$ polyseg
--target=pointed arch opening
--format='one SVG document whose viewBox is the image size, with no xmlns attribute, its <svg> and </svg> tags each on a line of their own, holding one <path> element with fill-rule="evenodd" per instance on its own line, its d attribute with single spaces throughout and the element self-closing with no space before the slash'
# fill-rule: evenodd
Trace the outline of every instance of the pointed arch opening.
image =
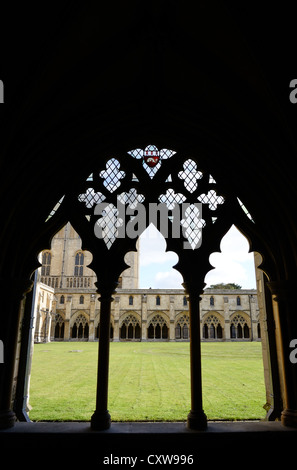
<svg viewBox="0 0 297 470">
<path fill-rule="evenodd" d="M 219 216 L 223 211 L 227 195 L 220 195 L 215 189 L 216 180 L 206 171 L 200 171 L 196 160 L 183 158 L 176 175 L 168 175 L 166 180 L 167 186 L 176 186 L 180 192 L 170 187 L 164 188 L 157 199 L 169 208 L 186 200 L 184 193 L 190 198 L 195 197 L 203 206 L 204 212 L 193 203 L 186 207 L 180 222 L 180 228 L 183 234 L 183 245 L 173 237 L 166 239 L 161 235 L 162 249 L 155 255 L 159 262 L 163 257 L 171 258 L 170 270 L 180 286 L 184 279 L 181 274 L 186 272 L 186 285 L 193 291 L 193 273 L 197 274 L 197 291 L 201 290 L 201 272 L 205 272 L 206 264 L 205 257 L 201 257 L 201 265 L 192 261 L 199 259 L 196 255 L 205 234 L 221 233 L 226 231 L 229 221 L 220 222 Z M 149 314 L 134 326 L 131 317 L 129 323 L 115 321 L 111 325 L 110 334 L 115 340 L 126 339 L 134 340 L 138 339 L 155 341 L 188 340 L 190 336 L 190 322 L 187 317 L 186 311 L 188 300 L 182 291 L 181 304 L 185 314 L 180 316 L 179 321 L 173 317 L 166 318 L 163 311 L 165 298 L 161 292 L 142 293 L 141 304 L 148 303 L 149 295 L 153 295 L 155 312 Z M 148 199 L 149 195 L 144 189 L 140 192 L 140 185 L 128 189 L 129 176 L 136 184 L 137 176 L 131 173 L 120 158 L 108 160 L 104 170 L 99 171 L 99 180 L 95 173 L 87 180 L 87 184 L 96 183 L 102 191 L 84 187 L 77 198 L 77 203 L 83 217 L 83 222 L 75 220 L 74 227 L 84 226 L 82 232 L 87 232 L 87 224 L 94 221 L 93 215 L 89 209 L 94 210 L 94 204 L 105 200 L 104 192 L 108 191 L 116 201 L 115 196 L 131 208 L 136 203 Z M 91 267 L 98 267 L 99 252 L 104 255 L 102 265 L 108 274 L 112 274 L 113 268 L 118 274 L 120 282 L 114 294 L 114 310 L 119 310 L 118 289 L 135 288 L 136 271 L 131 274 L 133 265 L 130 261 L 135 255 L 133 248 L 138 248 L 136 243 L 124 240 L 125 250 L 121 251 L 116 229 L 120 229 L 122 225 L 120 218 L 112 229 L 111 225 L 118 214 L 109 203 L 102 216 L 95 224 L 108 229 L 100 240 L 100 250 L 94 249 L 95 262 L 90 261 Z M 75 322 L 67 329 L 66 319 L 64 327 L 64 338 L 69 330 L 71 339 L 99 338 L 100 324 L 96 326 L 90 312 L 89 322 Z M 78 278 L 85 277 L 85 250 L 80 246 L 74 257 L 74 277 L 68 279 L 67 289 L 91 288 L 89 282 L 84 280 L 82 285 Z M 220 321 L 216 323 L 215 316 L 202 323 L 200 334 L 204 340 L 226 340 L 227 325 Z M 166 269 L 148 277 L 158 282 L 147 290 L 162 290 L 173 279 Z M 233 323 L 229 327 L 230 340 L 235 330 L 236 339 L 250 339 L 247 325 L 239 323 L 236 327 Z M 137 307 L 137 297 L 130 292 L 126 308 Z M 162 175 L 162 164 L 156 171 L 149 170 L 147 173 L 151 183 L 157 175 Z M 65 305 L 68 310 L 75 297 L 63 293 Z M 208 302 L 208 307 L 217 308 L 216 294 L 212 294 Z M 90 310 L 96 318 L 98 307 L 96 301 L 91 299 Z M 148 251 L 150 259 L 147 264 L 154 264 L 153 257 L 157 241 Z M 83 248 L 95 246 L 88 233 Z M 141 246 L 141 237 L 147 231 L 152 229 L 158 231 L 152 223 L 142 233 L 138 242 Z M 109 276 L 103 277 L 96 283 L 103 286 Z M 237 295 L 236 304 L 238 308 L 244 306 L 241 295 L 239 304 Z M 108 258 L 115 261 L 115 252 L 120 263 L 107 263 Z M 130 271 L 129 284 L 125 284 L 125 275 Z M 122 184 L 125 191 L 117 193 Z M 83 204 L 89 212 L 83 214 Z M 126 262 L 127 268 L 121 271 L 119 266 L 124 267 Z M 213 234 L 211 246 L 215 246 Z M 202 182 L 203 192 L 199 190 Z M 173 221 L 171 214 L 167 219 Z M 60 302 L 61 311 L 64 305 Z M 174 302 L 169 298 L 169 304 Z M 229 303 L 224 298 L 223 303 Z M 164 281 L 163 288 L 160 281 Z M 174 263 L 176 270 L 172 269 Z M 201 271 L 199 276 L 198 266 Z M 54 284 L 59 283 L 59 278 Z M 133 215 L 129 221 L 133 221 Z M 195 222 L 199 217 L 199 223 Z"/>
</svg>

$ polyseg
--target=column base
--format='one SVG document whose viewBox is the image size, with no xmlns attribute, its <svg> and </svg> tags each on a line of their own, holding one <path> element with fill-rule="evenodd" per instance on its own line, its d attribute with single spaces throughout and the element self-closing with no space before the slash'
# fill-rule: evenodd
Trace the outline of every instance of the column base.
<svg viewBox="0 0 297 470">
<path fill-rule="evenodd" d="M 282 411 L 281 416 L 281 423 L 285 426 L 293 427 L 297 428 L 297 410 L 286 409 Z"/>
<path fill-rule="evenodd" d="M 111 417 L 108 411 L 108 410 L 101 412 L 95 411 L 91 418 L 91 429 L 94 430 L 106 430 L 110 428 L 111 424 Z"/>
<path fill-rule="evenodd" d="M 188 414 L 187 421 L 187 426 L 189 429 L 198 430 L 206 430 L 207 428 L 207 418 L 203 410 L 198 412 L 192 411 Z"/>
<path fill-rule="evenodd" d="M 6 410 L 4 411 L 0 411 L 0 429 L 6 429 L 12 427 L 13 427 L 16 420 L 16 416 L 14 412 L 10 410 Z"/>
</svg>

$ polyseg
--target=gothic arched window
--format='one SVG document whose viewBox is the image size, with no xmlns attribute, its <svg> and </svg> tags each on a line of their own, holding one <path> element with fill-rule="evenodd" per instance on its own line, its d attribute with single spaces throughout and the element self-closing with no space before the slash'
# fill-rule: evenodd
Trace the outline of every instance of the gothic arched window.
<svg viewBox="0 0 297 470">
<path fill-rule="evenodd" d="M 148 338 L 151 339 L 168 339 L 168 327 L 165 320 L 162 316 L 158 314 L 153 317 L 150 322 L 148 328 Z"/>
<path fill-rule="evenodd" d="M 50 274 L 51 258 L 51 254 L 49 251 L 45 251 L 42 255 L 42 261 L 41 276 L 49 276 Z"/>
<path fill-rule="evenodd" d="M 184 315 L 178 319 L 175 330 L 175 338 L 178 339 L 189 339 L 189 315 Z"/>
<path fill-rule="evenodd" d="M 124 340 L 131 340 L 140 339 L 141 337 L 141 329 L 139 321 L 137 319 L 134 315 L 130 314 L 123 320 L 122 325 L 120 329 L 120 338 Z"/>
<path fill-rule="evenodd" d="M 223 336 L 223 330 L 221 326 L 219 318 L 215 315 L 211 314 L 207 316 L 208 317 L 204 320 L 203 331 L 203 338 L 206 339 L 221 339 Z"/>
<path fill-rule="evenodd" d="M 84 252 L 78 252 L 75 257 L 75 261 L 74 276 L 83 276 L 84 255 L 83 253 Z"/>
<path fill-rule="evenodd" d="M 247 339 L 250 337 L 250 333 L 249 328 L 247 323 L 242 315 L 236 314 L 232 319 L 230 327 L 230 332 L 231 338 L 243 339 L 243 338 Z"/>
<path fill-rule="evenodd" d="M 56 323 L 55 325 L 54 336 L 55 340 L 58 339 L 64 339 L 64 321 L 63 317 L 59 314 L 56 314 L 56 318 L 55 319 Z"/>
</svg>

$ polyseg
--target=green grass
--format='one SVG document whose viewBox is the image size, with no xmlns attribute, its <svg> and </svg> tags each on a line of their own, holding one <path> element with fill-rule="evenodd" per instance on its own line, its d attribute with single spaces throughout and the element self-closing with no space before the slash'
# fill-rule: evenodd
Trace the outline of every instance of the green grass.
<svg viewBox="0 0 297 470">
<path fill-rule="evenodd" d="M 190 405 L 189 343 L 128 343 L 111 343 L 109 398 L 109 410 L 113 421 L 153 420 L 177 421 L 186 419 Z M 35 420 L 89 420 L 95 408 L 97 357 L 98 343 L 76 342 L 39 344 L 34 346 L 30 393 L 30 419 Z M 202 343 L 203 391 L 203 403 L 208 419 L 264 419 L 265 392 L 261 348 L 261 343 L 231 343 Z"/>
</svg>

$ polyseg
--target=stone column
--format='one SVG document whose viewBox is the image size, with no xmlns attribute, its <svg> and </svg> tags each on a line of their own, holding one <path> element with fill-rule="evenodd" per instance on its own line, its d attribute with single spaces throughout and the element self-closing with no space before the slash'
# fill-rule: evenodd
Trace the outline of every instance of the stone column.
<svg viewBox="0 0 297 470">
<path fill-rule="evenodd" d="M 254 341 L 258 339 L 258 337 L 257 324 L 258 324 L 256 316 L 256 303 L 254 295 L 249 294 L 250 315 L 251 321 L 251 340 Z"/>
<path fill-rule="evenodd" d="M 66 297 L 65 319 L 65 322 L 64 339 L 68 341 L 70 340 L 70 323 L 72 304 L 72 295 L 71 297 L 70 295 Z"/>
<path fill-rule="evenodd" d="M 21 302 L 25 294 L 31 290 L 33 283 L 30 279 L 10 278 L 7 277 L 0 279 L 0 284 L 3 294 L 1 297 L 1 327 L 0 338 L 3 345 L 4 361 L 0 363 L 0 428 L 7 428 L 13 426 L 15 419 L 15 414 L 12 410 L 12 395 L 15 370 L 15 365 L 16 351 L 19 327 Z"/>
<path fill-rule="evenodd" d="M 109 364 L 110 336 L 111 303 L 113 299 L 112 295 L 115 291 L 118 282 L 112 282 L 108 284 L 98 282 L 94 284 L 98 287 L 97 291 L 100 295 L 101 308 L 100 319 L 100 332 L 99 337 L 98 360 L 97 385 L 96 402 L 96 409 L 91 419 L 91 428 L 95 430 L 104 430 L 109 428 L 111 424 L 111 418 L 107 408 L 108 404 L 108 386 Z"/>
<path fill-rule="evenodd" d="M 120 296 L 115 296 L 114 301 L 114 334 L 113 341 L 115 342 L 119 342 L 119 322 L 120 304 Z"/>
<path fill-rule="evenodd" d="M 229 300 L 227 296 L 224 296 L 224 334 L 223 336 L 226 341 L 230 340 L 230 321 Z"/>
<path fill-rule="evenodd" d="M 142 336 L 142 341 L 146 341 L 147 339 L 147 295 L 145 294 L 142 295 L 141 304 L 141 312 L 142 322 L 141 326 Z"/>
<path fill-rule="evenodd" d="M 51 341 L 51 330 L 52 318 L 52 314 L 47 308 L 46 312 L 45 327 L 45 343 L 46 343 Z"/>
<path fill-rule="evenodd" d="M 188 428 L 198 430 L 205 430 L 207 426 L 207 419 L 203 410 L 202 399 L 202 385 L 201 362 L 201 346 L 200 323 L 200 310 L 199 305 L 201 298 L 199 295 L 199 290 L 197 293 L 197 286 L 191 283 L 191 285 L 185 282 L 183 285 L 188 295 L 189 305 L 190 331 L 190 361 L 191 383 L 191 410 L 188 416 L 187 421 Z"/>
<path fill-rule="evenodd" d="M 169 305 L 170 309 L 169 316 L 170 314 L 170 323 L 169 340 L 171 341 L 175 341 L 175 300 L 173 295 L 170 295 L 170 301 Z"/>
<path fill-rule="evenodd" d="M 90 298 L 90 312 L 89 331 L 89 341 L 94 341 L 95 337 L 95 330 L 94 326 L 95 316 L 95 304 L 96 296 L 92 294 Z"/>
<path fill-rule="evenodd" d="M 297 427 L 297 364 L 290 361 L 290 355 L 291 352 L 290 343 L 292 339 L 297 339 L 296 293 L 297 287 L 297 281 L 285 280 L 269 282 L 267 284 L 273 296 L 273 300 L 277 302 L 278 310 L 278 316 L 277 320 L 280 326 L 280 339 L 279 343 L 283 369 L 284 381 L 283 393 L 285 409 L 281 412 L 281 420 L 284 425 L 289 426 Z"/>
</svg>

